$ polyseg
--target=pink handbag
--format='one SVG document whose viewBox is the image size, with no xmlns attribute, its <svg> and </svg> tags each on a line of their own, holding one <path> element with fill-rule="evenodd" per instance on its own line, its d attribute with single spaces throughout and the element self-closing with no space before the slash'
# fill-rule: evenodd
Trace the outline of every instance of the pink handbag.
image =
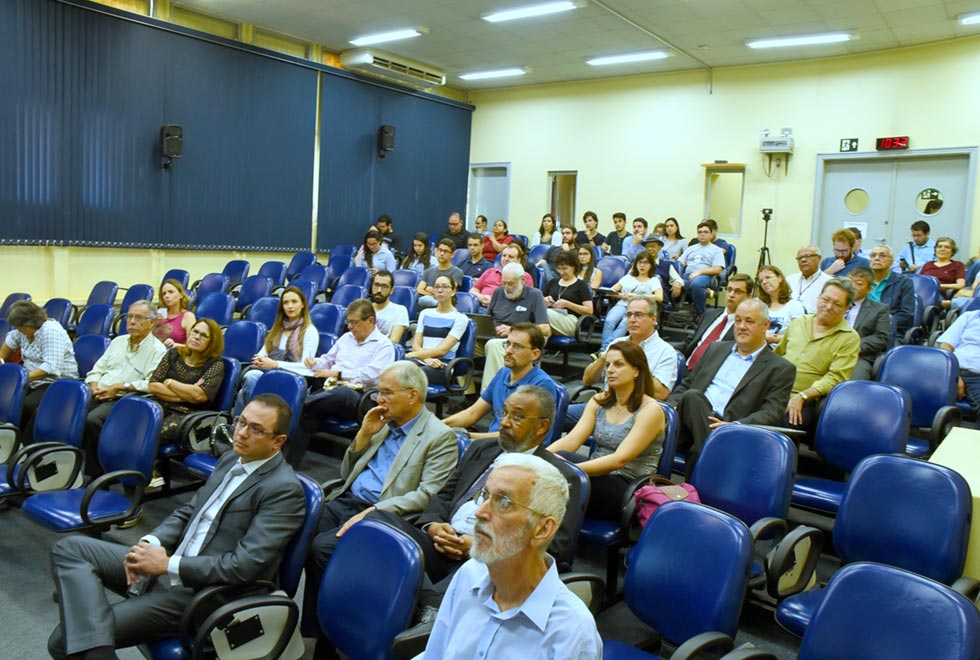
<svg viewBox="0 0 980 660">
<path fill-rule="evenodd" d="M 636 516 L 641 526 L 645 526 L 648 520 L 661 505 L 671 501 L 685 500 L 700 503 L 699 495 L 695 487 L 688 483 L 674 484 L 671 480 L 661 476 L 655 476 L 650 478 L 649 482 L 635 491 L 634 495 L 636 507 Z"/>
</svg>

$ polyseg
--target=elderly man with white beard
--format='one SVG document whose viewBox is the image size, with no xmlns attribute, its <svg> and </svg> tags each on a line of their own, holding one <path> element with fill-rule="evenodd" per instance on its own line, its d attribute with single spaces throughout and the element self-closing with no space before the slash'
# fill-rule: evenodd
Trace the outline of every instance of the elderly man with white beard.
<svg viewBox="0 0 980 660">
<path fill-rule="evenodd" d="M 547 340 L 551 333 L 545 300 L 540 290 L 526 286 L 524 281 L 525 271 L 519 263 L 510 262 L 502 270 L 502 285 L 494 291 L 488 306 L 488 313 L 492 317 L 495 328 L 496 338 L 488 340 L 484 348 L 486 360 L 483 375 L 482 388 L 486 388 L 503 364 L 505 343 L 513 325 L 520 322 L 529 322 L 538 325 Z"/>
<path fill-rule="evenodd" d="M 536 456 L 512 452 L 498 459 L 485 484 L 474 496 L 476 522 L 469 560 L 457 572 L 442 603 L 423 660 L 462 658 L 519 658 L 531 652 L 537 659 L 588 660 L 602 658 L 602 646 L 593 617 L 586 606 L 560 581 L 554 559 L 547 555 L 546 550 L 562 519 L 568 500 L 568 484 L 557 468 Z"/>
</svg>

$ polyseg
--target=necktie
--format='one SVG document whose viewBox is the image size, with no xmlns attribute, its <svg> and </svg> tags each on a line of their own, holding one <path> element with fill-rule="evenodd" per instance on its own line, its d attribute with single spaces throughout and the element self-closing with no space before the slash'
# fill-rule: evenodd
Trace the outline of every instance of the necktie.
<svg viewBox="0 0 980 660">
<path fill-rule="evenodd" d="M 722 317 L 721 321 L 715 325 L 711 332 L 703 338 L 701 343 L 695 349 L 688 361 L 687 366 L 689 370 L 694 368 L 696 364 L 710 345 L 720 339 L 724 331 L 727 324 L 727 317 Z"/>
<path fill-rule="evenodd" d="M 182 540 L 174 554 L 183 556 L 190 545 L 197 532 L 204 514 L 215 502 L 220 500 L 231 493 L 225 493 L 233 481 L 235 477 L 245 474 L 245 467 L 238 461 L 226 474 L 224 479 L 211 496 L 200 508 L 186 530 Z"/>
</svg>

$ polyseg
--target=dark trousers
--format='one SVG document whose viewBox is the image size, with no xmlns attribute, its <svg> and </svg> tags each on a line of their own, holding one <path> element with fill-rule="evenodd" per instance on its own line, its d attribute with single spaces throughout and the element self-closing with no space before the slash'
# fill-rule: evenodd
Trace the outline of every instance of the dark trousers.
<svg viewBox="0 0 980 660">
<path fill-rule="evenodd" d="M 49 637 L 48 650 L 52 658 L 61 659 L 99 647 L 122 648 L 178 634 L 180 618 L 194 594 L 190 587 L 172 587 L 166 575 L 160 577 L 149 591 L 138 597 L 125 599 L 110 605 L 105 592 L 106 587 L 120 595 L 126 594 L 126 582 L 123 563 L 129 547 L 84 536 L 72 536 L 56 541 L 51 550 L 52 573 L 59 598 L 60 624 Z"/>
<path fill-rule="evenodd" d="M 803 429 L 806 433 L 806 444 L 812 447 L 815 430 L 818 420 L 818 416 L 816 411 L 818 401 L 811 399 L 803 403 L 802 414 L 803 419 L 801 425 L 793 425 L 789 423 L 788 416 L 783 416 L 782 425 L 793 429 Z"/>
<path fill-rule="evenodd" d="M 338 543 L 337 533 L 342 525 L 351 517 L 373 505 L 354 496 L 348 491 L 326 504 L 323 508 L 316 535 L 313 540 L 304 565 L 306 576 L 301 627 L 302 634 L 306 637 L 323 637 L 322 631 L 317 620 L 316 605 L 321 581 L 327 564 Z"/>
<path fill-rule="evenodd" d="M 46 383 L 27 390 L 22 403 L 20 429 L 21 430 L 20 437 L 22 444 L 30 444 L 34 442 L 34 421 L 36 413 L 45 392 L 52 383 Z"/>
<path fill-rule="evenodd" d="M 695 390 L 687 390 L 681 396 L 676 407 L 679 420 L 678 441 L 678 450 L 684 452 L 687 476 L 689 478 L 703 448 L 705 441 L 711 430 L 709 426 L 708 416 L 722 417 L 712 409 L 712 405 L 702 392 Z"/>
<path fill-rule="evenodd" d="M 865 358 L 859 358 L 849 380 L 872 380 L 873 365 L 873 361 Z"/>
<path fill-rule="evenodd" d="M 93 398 L 89 402 L 87 415 L 82 438 L 82 448 L 85 453 L 84 475 L 91 477 L 99 476 L 103 473 L 98 458 L 98 441 L 108 415 L 116 401 L 103 402 Z"/>
<path fill-rule="evenodd" d="M 315 393 L 306 399 L 295 436 L 285 446 L 286 460 L 295 470 L 299 470 L 311 438 L 323 420 L 328 417 L 355 419 L 362 392 L 345 386 L 339 386 L 329 390 Z"/>
<path fill-rule="evenodd" d="M 607 474 L 589 477 L 591 490 L 586 513 L 586 517 L 606 520 L 619 521 L 622 515 L 623 503 L 630 481 L 627 477 L 617 474 Z M 565 451 L 561 451 L 557 453 L 571 462 L 580 463 L 590 459 L 580 454 Z"/>
</svg>

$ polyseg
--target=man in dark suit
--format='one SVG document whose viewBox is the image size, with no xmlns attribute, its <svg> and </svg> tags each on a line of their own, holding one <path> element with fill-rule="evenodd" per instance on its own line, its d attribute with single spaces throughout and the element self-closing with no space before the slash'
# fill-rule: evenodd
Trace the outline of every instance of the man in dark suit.
<svg viewBox="0 0 980 660">
<path fill-rule="evenodd" d="M 904 335 L 914 321 L 915 303 L 915 288 L 912 280 L 902 274 L 892 271 L 894 260 L 891 248 L 880 244 L 872 249 L 869 256 L 870 265 L 874 278 L 867 299 L 887 305 L 894 325 L 896 334 L 900 337 Z"/>
<path fill-rule="evenodd" d="M 49 652 L 53 658 L 116 659 L 115 649 L 177 634 L 180 618 L 196 591 L 214 584 L 248 585 L 260 580 L 275 580 L 283 550 L 302 522 L 305 507 L 302 487 L 280 452 L 290 425 L 290 408 L 279 396 L 269 394 L 256 396 L 245 408 L 235 424 L 233 451 L 223 456 L 211 477 L 189 502 L 172 513 L 158 527 L 131 547 L 77 535 L 55 542 L 51 552 L 52 572 L 58 595 L 61 623 L 49 638 Z M 104 586 L 122 595 L 130 588 L 130 597 L 110 605 Z M 152 585 L 140 595 L 139 585 Z"/>
<path fill-rule="evenodd" d="M 576 471 L 565 460 L 541 446 L 541 442 L 550 435 L 554 414 L 554 399 L 546 389 L 531 385 L 522 385 L 505 400 L 498 439 L 486 439 L 474 441 L 462 458 L 457 468 L 444 488 L 432 498 L 415 525 L 396 515 L 385 512 L 374 512 L 368 517 L 380 520 L 410 535 L 422 547 L 425 558 L 426 577 L 419 599 L 422 622 L 431 624 L 451 578 L 468 557 L 473 538 L 473 523 L 476 506 L 472 501 L 473 495 L 483 486 L 496 459 L 506 452 L 531 452 L 558 468 L 569 483 L 570 503 L 559 528 L 548 548 L 549 553 L 563 561 L 574 544 L 580 517 L 581 484 Z"/>
<path fill-rule="evenodd" d="M 796 367 L 767 348 L 766 333 L 770 325 L 767 305 L 756 299 L 747 299 L 735 309 L 734 342 L 717 342 L 708 347 L 694 370 L 688 372 L 681 384 L 672 392 L 667 402 L 677 410 L 680 422 L 678 449 L 686 452 L 686 462 L 689 475 L 711 430 L 725 424 L 736 423 L 769 425 L 778 423 L 783 418 L 796 373 Z"/>
<path fill-rule="evenodd" d="M 874 277 L 870 268 L 859 266 L 852 270 L 849 277 L 856 289 L 854 303 L 845 315 L 845 319 L 860 336 L 860 352 L 858 361 L 851 376 L 851 380 L 871 380 L 875 360 L 888 348 L 891 331 L 891 324 L 888 305 L 867 299 Z"/>
<path fill-rule="evenodd" d="M 734 336 L 734 317 L 735 311 L 739 304 L 754 294 L 754 282 L 751 277 L 743 273 L 739 273 L 732 276 L 729 280 L 725 291 L 726 295 L 726 308 L 710 308 L 705 311 L 693 335 L 688 341 L 682 351 L 688 359 L 688 368 L 693 368 L 704 352 L 709 344 L 716 341 L 731 341 Z"/>
</svg>

